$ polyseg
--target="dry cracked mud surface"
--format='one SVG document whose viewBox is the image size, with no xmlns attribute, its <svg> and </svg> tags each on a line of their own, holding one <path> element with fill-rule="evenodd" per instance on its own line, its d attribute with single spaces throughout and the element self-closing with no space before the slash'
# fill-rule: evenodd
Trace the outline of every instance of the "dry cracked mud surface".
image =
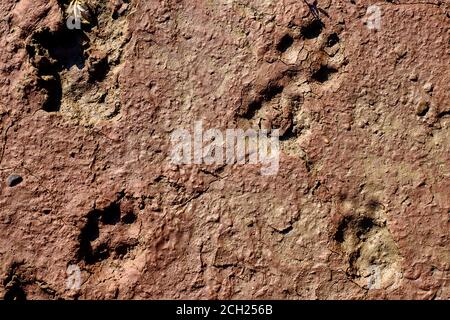
<svg viewBox="0 0 450 320">
<path fill-rule="evenodd" d="M 300 0 L 81 0 L 89 15 L 81 29 L 70 29 L 66 24 L 70 0 L 2 0 L 0 27 L 0 297 L 7 299 L 438 299 L 450 299 L 450 6 L 446 0 L 319 0 L 317 12 Z M 180 128 L 191 130 L 200 119 L 205 128 L 279 129 L 281 154 L 277 175 L 262 176 L 259 164 L 231 165 L 203 164 L 177 165 L 170 162 L 172 132 Z M 380 11 L 380 25 L 374 25 L 372 5 Z"/>
</svg>

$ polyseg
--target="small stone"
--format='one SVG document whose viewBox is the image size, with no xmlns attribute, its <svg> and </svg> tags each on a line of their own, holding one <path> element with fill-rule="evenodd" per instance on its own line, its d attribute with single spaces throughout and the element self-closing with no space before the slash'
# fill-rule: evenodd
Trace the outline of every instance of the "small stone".
<svg viewBox="0 0 450 320">
<path fill-rule="evenodd" d="M 17 175 L 12 175 L 8 177 L 7 182 L 8 187 L 13 187 L 19 184 L 23 181 L 23 178 L 21 176 Z"/>
<path fill-rule="evenodd" d="M 394 50 L 394 51 L 397 55 L 397 58 L 400 59 L 406 56 L 407 54 L 407 49 L 405 45 L 398 45 Z"/>
<path fill-rule="evenodd" d="M 7 217 L 6 215 L 3 221 L 4 224 L 10 224 L 11 222 L 11 217 L 8 215 Z"/>
<path fill-rule="evenodd" d="M 410 82 L 411 81 L 415 81 L 414 82 L 418 80 L 418 75 L 416 73 L 412 73 L 409 77 Z"/>
<path fill-rule="evenodd" d="M 427 92 L 431 92 L 433 89 L 433 84 L 431 83 L 426 83 L 423 87 L 424 91 Z"/>
<path fill-rule="evenodd" d="M 119 10 L 118 11 L 119 16 L 121 16 L 125 13 L 129 6 L 129 4 L 127 3 L 123 3 Z"/>
<path fill-rule="evenodd" d="M 420 100 L 416 108 L 416 114 L 419 116 L 423 116 L 428 112 L 429 108 L 429 103 L 426 101 L 424 100 Z"/>
</svg>

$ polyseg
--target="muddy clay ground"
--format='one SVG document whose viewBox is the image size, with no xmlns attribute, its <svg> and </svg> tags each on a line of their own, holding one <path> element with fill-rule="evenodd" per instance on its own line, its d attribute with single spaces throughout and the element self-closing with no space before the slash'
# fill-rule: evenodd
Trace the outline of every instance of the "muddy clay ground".
<svg viewBox="0 0 450 320">
<path fill-rule="evenodd" d="M 299 0 L 109 0 L 79 1 L 86 15 L 80 29 L 67 28 L 70 0 L 1 0 L 0 31 L 0 298 L 14 299 L 450 299 L 450 2 L 437 0 L 319 0 L 316 7 Z M 171 161 L 171 134 L 178 129 L 192 130 L 200 120 L 204 129 L 280 129 L 279 171 L 272 175 L 262 175 L 260 164 L 176 164 Z"/>
</svg>

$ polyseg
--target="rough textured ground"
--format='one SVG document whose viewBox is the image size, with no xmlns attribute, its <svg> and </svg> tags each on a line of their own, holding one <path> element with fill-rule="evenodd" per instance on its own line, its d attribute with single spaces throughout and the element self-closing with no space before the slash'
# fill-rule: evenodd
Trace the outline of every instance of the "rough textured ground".
<svg viewBox="0 0 450 320">
<path fill-rule="evenodd" d="M 0 296 L 7 298 L 94 299 L 194 298 L 359 299 L 391 298 L 450 299 L 450 28 L 450 2 L 435 0 L 362 1 L 358 0 L 318 0 L 324 27 L 316 22 L 303 0 L 236 0 L 134 0 L 88 1 L 93 15 L 92 26 L 81 31 L 68 30 L 65 25 L 67 0 L 2 0 L 0 27 Z M 201 118 L 206 128 L 246 128 L 257 125 L 282 129 L 280 169 L 277 176 L 261 176 L 258 165 L 176 166 L 169 163 L 170 132 L 178 128 L 189 128 Z M 367 28 L 367 7 L 375 3 L 381 8 L 382 18 L 379 31 Z M 68 265 L 81 269 L 81 289 L 67 288 Z M 374 272 L 378 274 L 376 287 L 368 285 Z"/>
</svg>

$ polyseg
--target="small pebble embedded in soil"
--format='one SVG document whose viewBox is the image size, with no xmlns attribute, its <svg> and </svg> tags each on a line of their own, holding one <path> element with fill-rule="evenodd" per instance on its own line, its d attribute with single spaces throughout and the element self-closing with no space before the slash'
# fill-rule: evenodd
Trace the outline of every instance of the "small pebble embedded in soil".
<svg viewBox="0 0 450 320">
<path fill-rule="evenodd" d="M 428 92 L 428 93 L 432 91 L 433 91 L 433 84 L 431 83 L 426 83 L 423 87 L 424 91 Z"/>
<path fill-rule="evenodd" d="M 19 184 L 23 181 L 23 178 L 21 176 L 17 175 L 12 175 L 7 178 L 7 183 L 8 187 L 13 187 Z"/>
<path fill-rule="evenodd" d="M 409 77 L 410 82 L 411 81 L 415 81 L 414 82 L 418 80 L 418 75 L 416 73 L 412 73 Z"/>
<path fill-rule="evenodd" d="M 429 108 L 429 103 L 426 101 L 424 100 L 420 100 L 416 108 L 416 114 L 419 116 L 423 116 L 428 112 Z"/>
</svg>

